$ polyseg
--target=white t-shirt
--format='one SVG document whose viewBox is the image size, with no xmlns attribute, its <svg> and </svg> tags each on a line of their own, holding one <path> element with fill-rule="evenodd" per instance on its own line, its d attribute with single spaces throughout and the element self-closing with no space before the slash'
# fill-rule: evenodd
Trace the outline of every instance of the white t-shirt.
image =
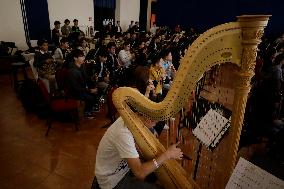
<svg viewBox="0 0 284 189">
<path fill-rule="evenodd" d="M 105 189 L 111 189 L 115 187 L 118 183 L 125 175 L 129 170 L 128 165 L 124 158 L 139 158 L 139 155 L 136 149 L 134 140 L 133 136 L 124 123 L 120 116 L 108 129 L 101 140 L 99 144 L 96 156 L 95 174 L 98 182 L 100 186 L 100 188 Z"/>
</svg>

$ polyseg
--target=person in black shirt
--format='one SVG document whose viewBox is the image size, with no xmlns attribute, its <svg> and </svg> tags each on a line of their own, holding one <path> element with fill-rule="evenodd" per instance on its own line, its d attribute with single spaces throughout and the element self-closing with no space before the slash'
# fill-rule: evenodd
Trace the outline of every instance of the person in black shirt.
<svg viewBox="0 0 284 189">
<path fill-rule="evenodd" d="M 52 43 L 56 45 L 57 46 L 59 46 L 60 37 L 64 37 L 63 36 L 61 33 L 60 28 L 60 24 L 62 24 L 58 21 L 55 21 L 54 24 L 55 27 L 52 31 Z"/>
<path fill-rule="evenodd" d="M 84 101 L 85 103 L 85 117 L 89 119 L 95 118 L 92 115 L 93 107 L 98 103 L 97 94 L 98 91 L 97 88 L 89 88 L 87 84 L 87 80 L 86 75 L 82 66 L 84 63 L 85 58 L 84 54 L 81 50 L 77 49 L 74 49 L 71 53 L 72 58 L 73 56 L 73 61 L 70 65 L 70 67 L 68 71 L 68 80 L 67 84 L 68 92 L 73 98 Z"/>
</svg>

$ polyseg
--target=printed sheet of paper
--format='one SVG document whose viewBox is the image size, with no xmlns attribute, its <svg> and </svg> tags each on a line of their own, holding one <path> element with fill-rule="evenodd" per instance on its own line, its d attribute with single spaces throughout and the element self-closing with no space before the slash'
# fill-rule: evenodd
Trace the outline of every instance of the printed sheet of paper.
<svg viewBox="0 0 284 189">
<path fill-rule="evenodd" d="M 201 120 L 198 124 L 196 128 L 193 130 L 193 134 L 202 142 L 208 147 L 209 147 L 211 143 L 212 143 L 222 130 L 225 125 L 226 125 L 228 121 L 225 117 L 221 115 L 216 111 L 212 109 L 211 108 Z"/>
<path fill-rule="evenodd" d="M 240 158 L 229 180 L 225 189 L 284 189 L 284 181 L 281 180 L 269 173 L 260 168 L 246 160 L 242 158 Z"/>
</svg>

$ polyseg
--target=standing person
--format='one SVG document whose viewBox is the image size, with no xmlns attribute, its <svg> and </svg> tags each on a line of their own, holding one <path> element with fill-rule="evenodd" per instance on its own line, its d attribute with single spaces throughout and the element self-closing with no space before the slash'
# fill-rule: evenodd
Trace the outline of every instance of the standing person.
<svg viewBox="0 0 284 189">
<path fill-rule="evenodd" d="M 161 165 L 165 162 L 170 159 L 182 159 L 183 155 L 181 149 L 177 147 L 178 143 L 170 146 L 165 152 L 159 155 L 155 158 L 146 162 L 142 162 L 139 156 L 132 133 L 129 130 L 125 124 L 122 118 L 120 117 L 110 126 L 102 138 L 99 144 L 96 156 L 96 163 L 95 174 L 99 185 L 101 189 L 112 189 L 110 188 L 119 189 L 155 189 L 159 188 L 155 185 L 144 181 L 144 180 L 149 174 L 153 172 Z M 141 120 L 147 128 L 151 128 L 157 122 L 141 117 Z"/>
<path fill-rule="evenodd" d="M 54 28 L 52 31 L 52 40 L 53 44 L 56 44 L 54 45 L 59 46 L 60 42 L 59 44 L 61 38 L 64 37 L 61 32 L 60 29 L 60 24 L 62 24 L 58 21 L 55 21 L 54 24 L 55 27 Z"/>
<path fill-rule="evenodd" d="M 120 25 L 120 21 L 117 21 L 116 26 L 115 24 L 115 28 L 116 36 L 121 36 L 122 34 L 122 29 Z"/>
<path fill-rule="evenodd" d="M 65 37 L 68 37 L 71 32 L 71 26 L 69 26 L 70 24 L 70 20 L 69 19 L 65 19 L 64 24 L 61 28 L 62 35 L 65 35 Z"/>
</svg>

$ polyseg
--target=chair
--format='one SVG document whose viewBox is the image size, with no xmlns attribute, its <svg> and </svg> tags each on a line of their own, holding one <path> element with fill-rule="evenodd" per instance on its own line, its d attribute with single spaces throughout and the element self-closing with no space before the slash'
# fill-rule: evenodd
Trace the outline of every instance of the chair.
<svg viewBox="0 0 284 189">
<path fill-rule="evenodd" d="M 45 136 L 47 136 L 52 125 L 51 122 L 51 115 L 55 113 L 70 113 L 74 122 L 76 131 L 78 130 L 79 119 L 78 118 L 78 108 L 77 101 L 72 99 L 62 98 L 58 99 L 54 99 L 50 98 L 50 96 L 44 83 L 42 79 L 39 78 L 38 80 L 38 84 L 43 98 L 45 104 L 48 109 L 47 121 L 48 127 Z"/>
<path fill-rule="evenodd" d="M 107 103 L 108 111 L 108 115 L 111 121 L 111 123 L 114 123 L 116 119 L 116 116 L 117 110 L 114 105 L 112 100 L 112 96 L 113 92 L 119 87 L 113 86 L 108 90 L 107 95 Z"/>
<path fill-rule="evenodd" d="M 14 89 L 17 93 L 19 85 L 21 85 L 24 81 L 28 79 L 28 75 L 26 69 L 26 64 L 23 62 L 14 62 L 16 63 L 11 63 L 11 73 L 13 77 L 13 83 Z M 21 71 L 24 77 L 23 79 L 19 80 L 18 76 L 19 72 L 20 71 Z"/>
</svg>

